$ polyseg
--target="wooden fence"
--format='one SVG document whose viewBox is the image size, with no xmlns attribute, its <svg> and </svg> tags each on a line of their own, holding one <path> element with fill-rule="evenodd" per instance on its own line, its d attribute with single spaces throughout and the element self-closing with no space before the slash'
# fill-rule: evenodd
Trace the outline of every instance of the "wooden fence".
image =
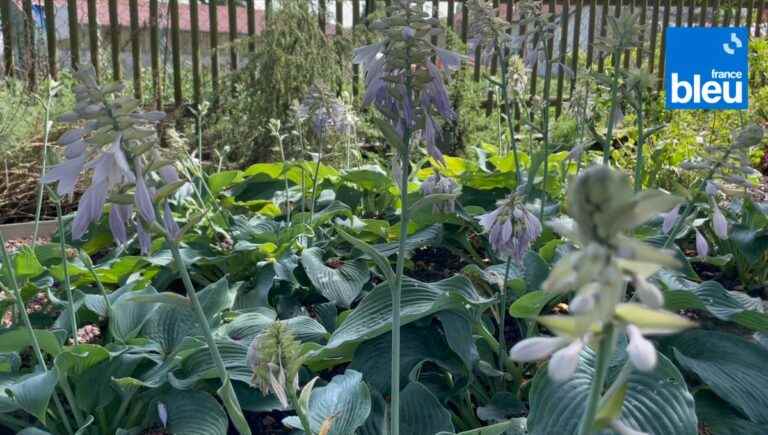
<svg viewBox="0 0 768 435">
<path fill-rule="evenodd" d="M 80 65 L 81 39 L 88 39 L 89 61 L 99 68 L 99 27 L 97 12 L 107 6 L 109 14 L 108 41 L 111 54 L 111 79 L 120 80 L 124 75 L 121 61 L 121 33 L 124 29 L 119 19 L 126 2 L 130 18 L 128 29 L 134 94 L 139 98 L 144 94 L 141 65 L 148 51 L 138 34 L 143 27 L 149 27 L 149 49 L 152 89 L 157 106 L 162 107 L 161 81 L 160 38 L 160 14 L 163 9 L 168 19 L 174 103 L 178 106 L 185 102 L 182 85 L 181 18 L 190 23 L 192 103 L 199 104 L 203 97 L 203 66 L 210 68 L 210 91 L 217 96 L 221 78 L 220 45 L 257 34 L 257 11 L 253 0 L 227 0 L 223 6 L 211 7 L 197 0 L 190 0 L 182 9 L 178 0 L 163 2 L 156 0 L 0 0 L 5 75 L 26 79 L 33 88 L 42 72 L 37 70 L 39 61 L 47 65 L 47 74 L 56 78 L 62 61 L 58 59 L 54 2 L 67 2 L 70 66 Z M 671 26 L 746 26 L 754 38 L 766 33 L 766 0 L 544 0 L 544 10 L 553 12 L 553 19 L 557 19 L 559 30 L 548 54 L 555 63 L 568 66 L 572 74 L 566 74 L 566 68 L 556 68 L 552 82 L 554 93 L 546 90 L 558 113 L 565 97 L 566 85 L 573 91 L 582 59 L 586 68 L 605 69 L 605 56 L 595 47 L 595 40 L 607 34 L 607 16 L 635 12 L 644 29 L 640 48 L 624 54 L 622 61 L 625 66 L 633 65 L 658 75 L 660 88 L 664 75 L 664 28 Z M 347 32 L 367 23 L 368 17 L 392 0 L 314 0 L 318 13 L 318 25 L 331 35 Z M 471 18 L 464 0 L 434 0 L 425 2 L 435 16 L 443 19 L 466 43 Z M 501 16 L 513 23 L 517 18 L 519 0 L 492 0 Z M 34 36 L 35 19 L 33 9 L 42 7 L 46 37 L 45 52 L 41 52 Z M 205 18 L 208 25 L 209 57 L 205 66 L 201 55 L 201 21 Z M 78 3 L 87 2 L 87 35 L 80 35 L 81 29 L 77 19 Z M 230 70 L 239 68 L 238 49 L 235 45 L 228 47 Z M 262 0 L 264 9 L 259 11 L 267 28 L 273 0 Z M 220 41 L 219 13 L 227 15 L 225 41 Z M 247 31 L 238 30 L 238 12 L 247 14 Z M 19 22 L 11 18 L 14 7 L 23 11 L 21 29 L 14 28 Z M 359 92 L 359 69 L 353 65 L 353 91 Z M 140 9 L 148 3 L 148 20 L 141 24 Z M 535 92 L 539 71 L 533 70 L 530 91 Z M 251 41 L 245 50 L 255 51 L 255 44 Z M 26 60 L 27 68 L 19 68 L 21 58 Z M 180 8 L 189 15 L 180 17 Z M 351 23 L 345 23 L 345 16 L 351 17 Z M 512 30 L 523 34 L 525 28 Z M 106 72 L 98 71 L 103 78 Z"/>
</svg>

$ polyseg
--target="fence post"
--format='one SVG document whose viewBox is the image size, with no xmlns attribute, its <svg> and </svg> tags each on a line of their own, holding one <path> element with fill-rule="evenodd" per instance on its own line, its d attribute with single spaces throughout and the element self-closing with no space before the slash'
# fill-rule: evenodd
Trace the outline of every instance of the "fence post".
<svg viewBox="0 0 768 435">
<path fill-rule="evenodd" d="M 2 27 L 5 67 L 5 74 L 9 77 L 15 77 L 14 52 L 14 38 L 12 25 L 12 21 L 10 15 L 10 0 L 5 0 L 0 8 L 0 12 L 2 15 Z"/>
<path fill-rule="evenodd" d="M 96 0 L 88 0 L 87 6 L 88 10 L 89 47 L 90 59 L 94 69 L 97 81 L 100 79 L 99 51 L 98 43 L 99 37 L 98 31 L 97 8 Z"/>
<path fill-rule="evenodd" d="M 120 48 L 120 30 L 118 12 L 117 0 L 109 0 L 109 10 L 110 26 L 111 46 L 113 73 L 113 80 L 117 81 L 121 80 Z"/>
<path fill-rule="evenodd" d="M 79 51 L 79 29 L 77 17 L 77 0 L 67 0 L 67 9 L 69 33 L 70 56 L 72 69 L 78 70 L 80 62 Z"/>
<path fill-rule="evenodd" d="M 55 28 L 55 13 L 53 0 L 45 0 L 44 4 L 45 12 L 46 35 L 47 39 L 48 63 L 50 77 L 56 80 L 58 76 L 57 58 L 57 46 Z"/>
<path fill-rule="evenodd" d="M 179 7 L 178 0 L 169 0 L 169 4 L 171 23 L 171 41 L 173 70 L 174 92 L 174 101 L 176 106 L 179 107 L 183 102 L 181 75 L 180 30 Z"/>
<path fill-rule="evenodd" d="M 656 64 L 656 49 L 659 27 L 658 29 L 659 20 L 660 4 L 660 0 L 654 0 L 653 13 L 651 28 L 650 42 L 649 53 L 649 69 L 650 73 L 654 72 Z"/>
<path fill-rule="evenodd" d="M 336 35 L 342 35 L 343 31 L 343 27 L 344 19 L 343 14 L 344 8 L 344 4 L 343 0 L 335 0 L 335 21 Z"/>
<path fill-rule="evenodd" d="M 218 9 L 215 2 L 209 2 L 208 6 L 209 12 L 209 30 L 211 59 L 211 74 L 213 97 L 213 102 L 214 106 L 218 104 L 219 90 L 219 69 L 218 46 Z M 267 10 L 272 9 L 268 5 Z"/>
<path fill-rule="evenodd" d="M 432 17 L 438 20 L 439 16 L 439 5 L 440 1 L 438 0 L 432 0 Z M 431 39 L 431 43 L 434 45 L 438 45 L 438 37 L 437 35 L 433 35 Z"/>
<path fill-rule="evenodd" d="M 572 50 L 571 65 L 572 75 L 570 79 L 570 94 L 571 98 L 575 89 L 578 69 L 578 63 L 580 43 L 580 32 L 583 10 L 583 6 L 584 0 L 577 0 L 574 19 L 574 26 L 572 46 Z"/>
<path fill-rule="evenodd" d="M 648 6 L 648 0 L 641 0 L 641 12 L 640 19 L 641 29 L 639 37 L 639 42 L 638 47 L 636 51 L 636 67 L 641 68 L 646 35 L 647 12 Z"/>
<path fill-rule="evenodd" d="M 448 0 L 448 9 L 446 23 L 447 28 L 451 30 L 451 31 L 455 31 L 454 23 L 455 21 L 455 0 Z"/>
<path fill-rule="evenodd" d="M 137 100 L 141 101 L 142 99 L 141 57 L 141 52 L 140 37 L 138 0 L 129 0 L 131 41 L 132 65 L 134 95 Z"/>
<path fill-rule="evenodd" d="M 670 16 L 671 4 L 670 0 L 665 0 L 664 9 L 663 20 L 660 49 L 659 62 L 658 75 L 657 88 L 660 92 L 663 88 L 665 65 L 666 37 L 666 30 L 669 26 L 670 22 Z"/>
<path fill-rule="evenodd" d="M 198 0 L 190 0 L 191 41 L 191 49 L 193 84 L 193 103 L 196 111 L 200 111 L 200 106 L 202 102 L 202 86 L 200 60 L 200 39 L 199 16 L 199 5 Z M 249 0 L 250 6 L 252 6 L 252 0 Z"/>
<path fill-rule="evenodd" d="M 746 20 L 745 24 L 748 30 L 748 34 L 750 33 L 752 25 L 753 18 L 753 14 L 754 0 L 747 0 L 747 11 Z"/>
<path fill-rule="evenodd" d="M 37 89 L 37 56 L 33 14 L 32 9 L 32 4 L 31 0 L 24 0 L 23 5 L 23 9 L 25 17 L 25 32 L 27 47 L 29 88 L 33 91 Z"/>
<path fill-rule="evenodd" d="M 677 0 L 676 9 L 675 22 L 675 26 L 678 27 L 682 27 L 683 4 L 683 0 Z"/>
<path fill-rule="evenodd" d="M 736 28 L 741 26 L 742 8 L 742 0 L 738 0 L 736 4 L 736 8 L 734 16 L 735 18 L 735 24 Z"/>
<path fill-rule="evenodd" d="M 755 22 L 755 37 L 760 37 L 761 35 L 761 28 L 763 15 L 764 1 L 765 0 L 758 0 L 756 17 Z"/>
<path fill-rule="evenodd" d="M 227 0 L 228 12 L 229 37 L 230 47 L 230 67 L 231 71 L 236 71 L 238 68 L 238 60 L 237 49 L 235 43 L 238 31 L 237 28 L 237 8 L 234 0 Z"/>
<path fill-rule="evenodd" d="M 708 4 L 708 0 L 702 0 L 702 4 L 701 9 L 699 20 L 699 26 L 701 27 L 705 27 L 709 7 Z"/>
<path fill-rule="evenodd" d="M 250 53 L 254 53 L 256 49 L 255 40 L 256 29 L 255 12 L 255 8 L 253 0 L 246 0 L 247 14 L 247 20 L 249 39 L 248 45 L 248 49 Z"/>
<path fill-rule="evenodd" d="M 327 4 L 326 0 L 318 0 L 318 24 L 321 31 L 324 35 L 326 33 L 327 25 Z"/>
<path fill-rule="evenodd" d="M 590 0 L 589 11 L 588 28 L 587 43 L 586 66 L 587 69 L 591 69 L 593 63 L 594 57 L 594 45 L 595 31 L 597 8 L 597 4 L 596 0 Z"/>
<path fill-rule="evenodd" d="M 360 21 L 360 0 L 352 0 L 352 30 L 354 34 Z M 357 96 L 359 92 L 359 83 L 360 79 L 359 74 L 359 64 L 353 64 L 352 69 L 353 78 L 352 89 L 353 96 Z"/>
<path fill-rule="evenodd" d="M 150 0 L 149 7 L 150 23 L 150 41 L 151 65 L 153 86 L 156 108 L 158 109 L 162 109 L 162 88 L 160 72 L 159 53 L 159 38 L 158 7 L 158 0 Z"/>
<path fill-rule="evenodd" d="M 568 31 L 569 9 L 570 9 L 569 0 L 563 0 L 561 6 L 562 10 L 561 15 L 561 30 L 559 50 L 558 68 L 558 72 L 556 88 L 556 96 L 555 117 L 558 118 L 562 111 L 562 107 L 564 84 L 564 66 L 566 62 L 567 43 Z"/>
<path fill-rule="evenodd" d="M 462 11 L 461 34 L 462 43 L 466 44 L 468 39 L 469 11 L 468 6 L 466 0 L 462 1 Z"/>
<path fill-rule="evenodd" d="M 694 21 L 695 10 L 695 6 L 696 0 L 688 0 L 688 27 L 693 27 Z"/>
<path fill-rule="evenodd" d="M 602 3 L 600 26 L 599 34 L 601 38 L 605 38 L 607 34 L 607 17 L 610 11 L 610 0 L 603 0 Z M 606 53 L 601 51 L 598 55 L 598 72 L 601 73 L 604 71 L 604 66 Z"/>
<path fill-rule="evenodd" d="M 718 27 L 719 25 L 719 21 L 720 15 L 719 11 L 720 7 L 720 4 L 719 0 L 713 0 L 712 11 L 712 18 L 711 27 Z"/>
</svg>

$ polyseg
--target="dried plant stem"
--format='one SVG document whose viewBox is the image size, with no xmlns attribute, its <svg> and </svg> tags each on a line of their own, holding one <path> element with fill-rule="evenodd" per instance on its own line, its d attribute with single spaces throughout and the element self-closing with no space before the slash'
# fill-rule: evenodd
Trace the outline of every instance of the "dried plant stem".
<svg viewBox="0 0 768 435">
<path fill-rule="evenodd" d="M 48 371 L 38 338 L 35 333 L 24 304 L 16 278 L 14 269 L 5 246 L 6 240 L 0 232 L 0 250 L 2 253 L 4 269 L 8 271 L 9 279 L 12 293 L 25 328 L 29 332 L 31 344 L 37 362 L 44 372 Z M 54 393 L 52 397 L 55 405 L 63 423 L 68 433 L 73 434 L 72 427 L 68 417 L 56 393 Z M 74 403 L 71 401 L 70 406 L 75 409 Z"/>
<path fill-rule="evenodd" d="M 41 217 L 44 192 L 45 187 L 42 182 L 42 179 L 46 173 L 48 158 L 48 151 L 50 131 L 50 114 L 52 109 L 52 105 L 54 93 L 50 90 L 49 90 L 47 103 L 42 103 L 44 110 L 44 129 L 43 152 L 41 164 L 40 183 L 37 198 L 33 235 L 31 245 L 33 249 L 36 245 L 39 232 L 39 224 Z"/>
<path fill-rule="evenodd" d="M 208 321 L 186 266 L 181 256 L 177 241 L 172 239 L 166 235 L 166 239 L 171 251 L 180 274 L 188 296 L 192 303 L 194 313 L 201 328 L 210 353 L 215 365 L 222 384 L 219 395 L 228 398 L 231 402 L 232 407 L 226 406 L 231 419 L 236 422 L 244 422 L 242 410 L 229 378 L 221 355 L 216 344 Z M 250 435 L 251 433 L 247 426 L 237 425 L 239 430 L 242 435 Z M 227 400 L 225 399 L 225 405 L 227 405 Z"/>
<path fill-rule="evenodd" d="M 579 435 L 592 435 L 593 431 L 594 423 L 606 378 L 609 364 L 613 351 L 616 333 L 613 323 L 607 323 L 602 332 L 602 336 L 599 343 L 597 351 L 597 363 L 591 387 L 587 401 L 587 407 L 583 418 L 580 424 Z"/>
</svg>

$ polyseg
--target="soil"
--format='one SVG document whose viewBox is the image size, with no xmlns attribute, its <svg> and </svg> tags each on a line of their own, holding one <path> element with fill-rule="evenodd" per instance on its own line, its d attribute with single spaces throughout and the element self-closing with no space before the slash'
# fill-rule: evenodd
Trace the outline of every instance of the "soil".
<svg viewBox="0 0 768 435">
<path fill-rule="evenodd" d="M 409 276 L 418 280 L 425 282 L 434 282 L 448 278 L 461 271 L 467 264 L 458 256 L 454 254 L 449 250 L 443 247 L 423 247 L 415 250 L 411 258 L 413 265 L 413 270 L 410 271 Z"/>
</svg>

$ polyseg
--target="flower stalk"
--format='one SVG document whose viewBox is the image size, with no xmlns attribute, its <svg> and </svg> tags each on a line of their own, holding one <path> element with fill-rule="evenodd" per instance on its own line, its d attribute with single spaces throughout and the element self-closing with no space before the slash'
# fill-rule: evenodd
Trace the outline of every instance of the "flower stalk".
<svg viewBox="0 0 768 435">
<path fill-rule="evenodd" d="M 595 417 L 599 406 L 608 370 L 609 362 L 613 353 L 613 349 L 615 344 L 616 335 L 614 325 L 609 322 L 604 329 L 597 350 L 597 362 L 593 379 L 587 401 L 587 407 L 583 418 L 580 425 L 579 435 L 592 435 L 593 431 Z"/>
</svg>

